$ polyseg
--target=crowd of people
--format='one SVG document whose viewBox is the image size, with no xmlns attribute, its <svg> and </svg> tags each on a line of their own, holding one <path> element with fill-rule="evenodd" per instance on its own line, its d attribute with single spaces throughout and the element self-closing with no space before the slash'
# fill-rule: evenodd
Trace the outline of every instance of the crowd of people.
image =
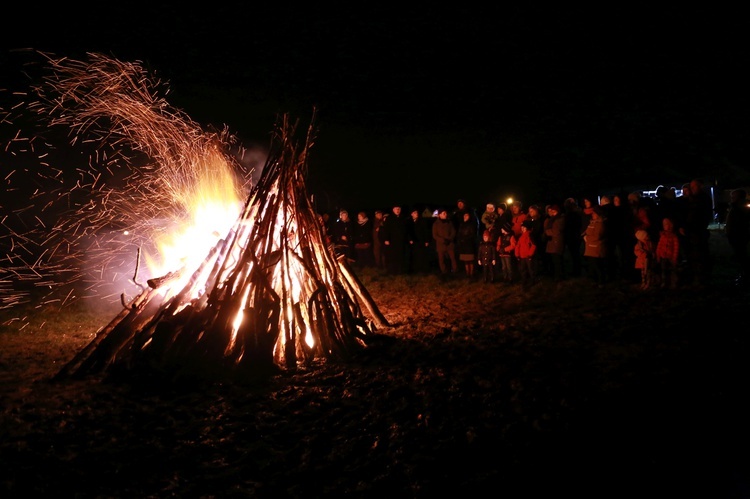
<svg viewBox="0 0 750 499">
<path fill-rule="evenodd" d="M 351 219 L 347 210 L 341 209 L 335 221 L 321 213 L 320 220 L 329 242 L 338 256 L 343 256 L 356 268 L 373 267 L 391 274 L 420 274 L 434 272 L 494 283 L 520 284 L 525 290 L 543 280 L 559 282 L 572 277 L 586 277 L 598 286 L 617 281 L 632 282 L 647 291 L 656 287 L 674 289 L 684 286 L 704 286 L 710 282 L 711 266 L 709 225 L 715 220 L 712 198 L 700 180 L 694 179 L 678 190 L 659 186 L 653 198 L 636 192 L 565 199 L 563 203 L 533 204 L 527 207 L 519 200 L 509 204 L 488 202 L 480 212 L 459 198 L 455 206 L 436 209 L 437 217 L 416 207 L 405 213 L 400 203 L 389 210 L 376 210 L 372 217 L 365 211 L 358 212 L 356 221 Z M 750 215 L 746 191 L 735 188 L 726 217 L 725 232 L 738 267 L 737 284 L 745 286 L 749 270 Z"/>
</svg>

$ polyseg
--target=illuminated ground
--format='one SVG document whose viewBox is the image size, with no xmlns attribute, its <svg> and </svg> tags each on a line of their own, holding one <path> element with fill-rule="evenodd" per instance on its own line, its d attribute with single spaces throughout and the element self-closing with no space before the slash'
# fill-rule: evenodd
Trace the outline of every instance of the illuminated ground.
<svg viewBox="0 0 750 499">
<path fill-rule="evenodd" d="M 750 345 L 745 326 L 747 294 L 729 287 L 732 275 L 721 235 L 715 231 L 715 283 L 710 289 L 642 292 L 634 286 L 610 285 L 601 291 L 580 278 L 557 288 L 547 282 L 522 295 L 518 288 L 434 277 L 392 278 L 367 271 L 362 279 L 394 328 L 381 331 L 393 341 L 381 341 L 348 365 L 317 365 L 305 372 L 280 376 L 260 385 L 204 384 L 161 385 L 102 382 L 97 379 L 53 382 L 49 379 L 89 341 L 92 334 L 112 317 L 112 309 L 81 315 L 70 324 L 64 312 L 42 311 L 20 330 L 21 321 L 5 322 L 14 313 L 4 313 L 0 345 L 0 495 L 7 497 L 54 494 L 60 497 L 309 497 L 351 495 L 355 497 L 432 497 L 438 492 L 465 496 L 488 491 L 498 497 L 535 497 L 550 494 L 578 497 L 747 497 L 750 485 L 746 399 Z"/>
</svg>

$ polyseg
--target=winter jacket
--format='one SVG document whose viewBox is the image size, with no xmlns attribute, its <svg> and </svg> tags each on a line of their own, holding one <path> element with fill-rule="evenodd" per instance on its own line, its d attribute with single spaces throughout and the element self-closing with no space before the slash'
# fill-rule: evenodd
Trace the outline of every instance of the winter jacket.
<svg viewBox="0 0 750 499">
<path fill-rule="evenodd" d="M 483 241 L 479 244 L 478 251 L 478 261 L 480 265 L 491 265 L 493 261 L 496 261 L 496 250 L 493 244 L 489 241 Z"/>
<path fill-rule="evenodd" d="M 519 238 L 522 232 L 522 226 L 523 222 L 527 219 L 527 214 L 520 211 L 517 215 L 513 215 L 511 225 L 512 223 L 512 231 L 516 238 Z"/>
<path fill-rule="evenodd" d="M 546 249 L 546 253 L 555 254 L 563 254 L 564 248 L 565 219 L 563 215 L 559 214 L 554 217 L 549 217 L 544 220 L 544 233 L 547 238 Z"/>
<path fill-rule="evenodd" d="M 520 259 L 529 258 L 533 257 L 536 251 L 536 246 L 531 238 L 531 234 L 528 230 L 523 232 L 521 236 L 517 242 L 515 246 L 514 252 L 516 257 Z"/>
<path fill-rule="evenodd" d="M 651 267 L 655 256 L 653 242 L 649 240 L 642 241 L 638 240 L 634 246 L 635 262 L 634 268 L 639 269 L 647 269 Z"/>
<path fill-rule="evenodd" d="M 516 238 L 511 234 L 502 234 L 497 238 L 496 249 L 497 253 L 499 257 L 509 257 L 514 255 L 516 244 Z"/>
<path fill-rule="evenodd" d="M 673 231 L 667 231 L 661 230 L 656 249 L 656 258 L 657 262 L 664 260 L 670 261 L 673 265 L 677 265 L 679 256 L 679 249 L 680 243 L 678 235 Z"/>
<path fill-rule="evenodd" d="M 456 229 L 452 222 L 448 219 L 442 219 L 438 218 L 433 224 L 432 229 L 432 236 L 435 241 L 437 251 L 443 250 L 454 244 L 456 236 Z"/>
<path fill-rule="evenodd" d="M 585 257 L 603 258 L 607 256 L 607 250 L 605 238 L 606 236 L 605 223 L 602 218 L 595 219 L 591 218 L 584 234 L 584 239 L 585 243 L 584 254 Z"/>
</svg>

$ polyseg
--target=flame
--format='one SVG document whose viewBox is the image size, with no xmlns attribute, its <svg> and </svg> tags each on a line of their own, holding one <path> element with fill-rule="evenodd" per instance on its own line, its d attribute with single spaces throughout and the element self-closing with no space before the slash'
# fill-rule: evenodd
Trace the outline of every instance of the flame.
<svg viewBox="0 0 750 499">
<path fill-rule="evenodd" d="M 210 165 L 197 165 L 194 179 L 171 186 L 171 196 L 175 204 L 183 209 L 184 215 L 181 220 L 176 220 L 166 232 L 154 236 L 157 255 L 146 254 L 146 262 L 151 275 L 162 275 L 177 269 L 186 269 L 184 280 L 203 262 L 212 247 L 227 234 L 240 216 L 243 199 L 240 195 L 241 190 L 229 165 L 220 158 L 214 158 Z M 177 282 L 177 286 L 184 283 Z"/>
</svg>

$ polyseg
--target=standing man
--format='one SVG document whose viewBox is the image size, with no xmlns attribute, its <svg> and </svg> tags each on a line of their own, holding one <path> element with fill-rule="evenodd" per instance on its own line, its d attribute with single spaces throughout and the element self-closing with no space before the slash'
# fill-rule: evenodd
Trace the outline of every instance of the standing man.
<svg viewBox="0 0 750 499">
<path fill-rule="evenodd" d="M 403 274 L 406 270 L 406 259 L 408 258 L 407 247 L 407 220 L 402 214 L 402 208 L 398 203 L 392 207 L 392 213 L 386 217 L 381 228 L 382 238 L 384 249 L 386 267 L 389 274 Z"/>
<path fill-rule="evenodd" d="M 699 179 L 693 179 L 689 184 L 689 192 L 685 215 L 684 234 L 688 244 L 687 255 L 688 265 L 692 275 L 693 286 L 701 286 L 708 284 L 710 273 L 710 248 L 709 244 L 710 232 L 708 228 L 713 219 L 713 204 L 710 196 Z"/>
<path fill-rule="evenodd" d="M 352 262 L 355 260 L 353 236 L 354 236 L 354 225 L 349 216 L 348 211 L 341 209 L 339 215 L 339 217 L 333 225 L 331 232 L 332 237 L 335 248 L 335 252 L 337 256 L 345 256 L 348 262 Z"/>
<path fill-rule="evenodd" d="M 547 239 L 545 250 L 547 254 L 549 254 L 552 265 L 553 276 L 553 280 L 557 283 L 561 282 L 565 276 L 563 263 L 564 241 L 564 234 L 566 223 L 564 215 L 562 214 L 558 205 L 550 205 L 548 208 L 548 216 L 544 221 L 544 232 Z"/>
<path fill-rule="evenodd" d="M 456 228 L 448 217 L 447 209 L 441 208 L 439 212 L 439 216 L 432 226 L 432 236 L 435 241 L 435 246 L 440 270 L 442 274 L 448 274 L 449 270 L 446 263 L 447 258 L 450 262 L 450 272 L 455 273 L 458 268 L 455 249 Z"/>
<path fill-rule="evenodd" d="M 409 272 L 417 274 L 425 273 L 429 271 L 429 249 L 431 238 L 431 231 L 426 218 L 422 217 L 418 208 L 413 208 L 410 213 L 411 217 L 408 222 L 408 228 L 410 259 Z"/>
<path fill-rule="evenodd" d="M 734 189 L 730 195 L 730 204 L 726 219 L 725 229 L 725 233 L 730 246 L 739 271 L 735 281 L 736 285 L 745 287 L 748 283 L 750 267 L 750 259 L 748 256 L 748 245 L 750 242 L 750 210 L 748 207 L 747 192 L 743 189 Z"/>
<path fill-rule="evenodd" d="M 383 245 L 381 229 L 384 222 L 384 214 L 382 210 L 376 210 L 374 213 L 374 219 L 372 225 L 372 232 L 373 249 L 374 263 L 375 267 L 381 270 L 386 270 L 385 258 L 385 254 Z"/>
</svg>

